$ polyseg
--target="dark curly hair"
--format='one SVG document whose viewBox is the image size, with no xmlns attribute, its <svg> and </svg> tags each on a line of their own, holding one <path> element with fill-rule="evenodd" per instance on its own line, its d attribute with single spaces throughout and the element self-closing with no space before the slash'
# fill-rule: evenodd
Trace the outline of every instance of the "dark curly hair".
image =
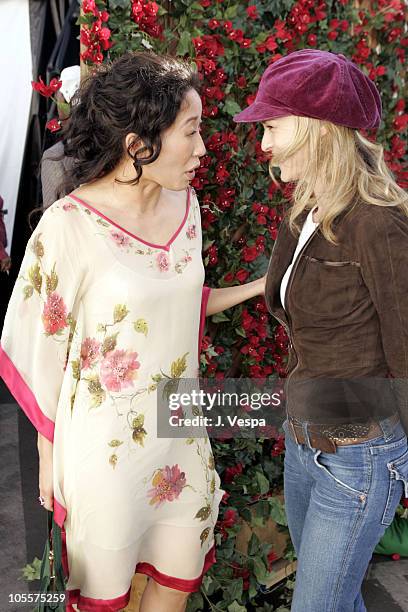
<svg viewBox="0 0 408 612">
<path fill-rule="evenodd" d="M 123 157 L 126 134 L 135 133 L 144 142 L 135 153 L 131 152 L 133 142 L 126 148 L 136 170 L 136 177 L 128 183 L 137 184 L 142 174 L 142 166 L 154 162 L 160 154 L 162 144 L 161 133 L 173 124 L 180 109 L 184 97 L 189 90 L 194 89 L 199 92 L 200 79 L 193 66 L 184 60 L 169 56 L 161 56 L 151 52 L 126 53 L 110 64 L 101 66 L 96 73 L 86 78 L 72 101 L 70 117 L 65 123 L 63 130 L 64 154 L 73 159 L 71 175 L 67 177 L 65 194 L 75 186 L 102 177 L 114 169 Z"/>
</svg>

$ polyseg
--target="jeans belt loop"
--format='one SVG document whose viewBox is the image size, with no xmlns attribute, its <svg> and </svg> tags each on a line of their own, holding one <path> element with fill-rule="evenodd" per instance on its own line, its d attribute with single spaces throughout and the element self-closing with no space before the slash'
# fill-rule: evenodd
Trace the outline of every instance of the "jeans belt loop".
<svg viewBox="0 0 408 612">
<path fill-rule="evenodd" d="M 295 428 L 292 420 L 290 418 L 289 420 L 289 424 L 291 428 L 293 435 L 297 444 L 300 444 L 299 440 L 298 440 Z"/>
</svg>

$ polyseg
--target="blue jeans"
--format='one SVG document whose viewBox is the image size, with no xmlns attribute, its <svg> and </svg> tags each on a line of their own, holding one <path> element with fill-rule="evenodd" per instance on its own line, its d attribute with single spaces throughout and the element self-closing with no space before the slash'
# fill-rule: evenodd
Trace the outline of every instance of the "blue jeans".
<svg viewBox="0 0 408 612">
<path fill-rule="evenodd" d="M 297 444 L 287 431 L 288 421 L 284 423 L 286 450 L 284 461 L 284 486 L 285 506 L 290 534 L 297 556 L 297 570 L 291 612 L 367 612 L 361 593 L 361 586 L 374 549 L 392 520 L 402 495 L 408 496 L 408 451 L 407 438 L 400 423 L 393 425 L 386 419 L 380 422 L 383 435 L 362 443 L 338 446 L 335 453 L 327 453 L 312 447 L 308 435 L 307 422 L 302 425 L 308 444 Z"/>
</svg>

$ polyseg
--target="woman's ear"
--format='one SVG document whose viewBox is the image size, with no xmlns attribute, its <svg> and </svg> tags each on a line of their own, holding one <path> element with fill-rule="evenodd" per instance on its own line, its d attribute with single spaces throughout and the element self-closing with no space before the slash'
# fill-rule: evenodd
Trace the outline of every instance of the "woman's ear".
<svg viewBox="0 0 408 612">
<path fill-rule="evenodd" d="M 323 136 L 327 134 L 328 133 L 327 129 L 325 125 L 321 125 L 320 130 L 320 135 Z"/>
<path fill-rule="evenodd" d="M 144 144 L 140 137 L 135 133 L 128 133 L 125 138 L 125 146 L 127 153 L 134 157 L 137 151 L 141 150 L 144 146 Z"/>
</svg>

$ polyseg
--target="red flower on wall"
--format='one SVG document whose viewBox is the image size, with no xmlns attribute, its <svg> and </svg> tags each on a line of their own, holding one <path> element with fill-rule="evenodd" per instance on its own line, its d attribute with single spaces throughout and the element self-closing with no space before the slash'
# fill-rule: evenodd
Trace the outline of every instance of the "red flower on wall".
<svg viewBox="0 0 408 612">
<path fill-rule="evenodd" d="M 37 91 L 41 95 L 48 98 L 54 94 L 60 89 L 62 85 L 62 81 L 56 78 L 52 78 L 48 86 L 43 81 L 41 75 L 38 82 L 32 81 L 31 83 L 33 90 Z"/>
</svg>

